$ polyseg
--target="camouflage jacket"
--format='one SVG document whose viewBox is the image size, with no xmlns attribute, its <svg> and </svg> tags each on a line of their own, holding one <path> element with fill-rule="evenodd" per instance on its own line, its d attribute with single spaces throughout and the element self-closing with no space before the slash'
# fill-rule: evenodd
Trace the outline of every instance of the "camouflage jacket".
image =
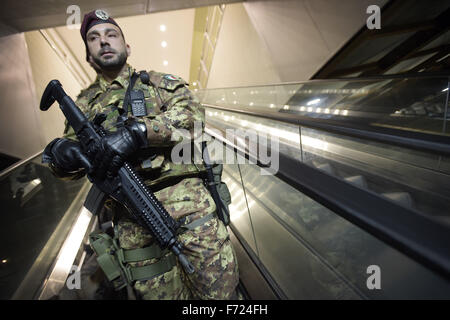
<svg viewBox="0 0 450 320">
<path fill-rule="evenodd" d="M 172 135 L 176 129 L 184 129 L 189 131 L 194 138 L 194 125 L 195 121 L 203 130 L 204 124 L 204 112 L 198 100 L 187 87 L 185 81 L 178 77 L 149 70 L 150 85 L 143 83 L 139 77 L 133 87 L 134 90 L 142 90 L 144 94 L 147 116 L 140 118 L 146 123 L 148 140 L 152 150 L 148 155 L 147 159 L 141 158 L 134 161 L 129 159 L 144 179 L 147 185 L 154 185 L 174 177 L 187 176 L 194 176 L 204 169 L 203 165 L 195 164 L 176 164 L 171 161 L 170 156 L 171 148 L 180 141 L 181 137 L 176 138 Z M 93 120 L 97 114 L 103 113 L 107 116 L 102 125 L 108 131 L 114 131 L 117 119 L 124 100 L 125 93 L 129 83 L 130 76 L 135 70 L 127 64 L 128 67 L 115 79 L 109 84 L 100 74 L 89 87 L 81 91 L 77 98 L 76 103 L 89 120 Z M 76 139 L 75 132 L 66 122 L 64 134 L 66 138 Z M 144 167 L 143 163 L 148 163 Z"/>
</svg>

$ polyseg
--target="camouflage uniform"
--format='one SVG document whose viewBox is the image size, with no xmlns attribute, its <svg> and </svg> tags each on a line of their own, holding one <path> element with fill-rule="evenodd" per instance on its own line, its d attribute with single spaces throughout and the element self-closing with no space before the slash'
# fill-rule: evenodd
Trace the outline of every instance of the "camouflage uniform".
<svg viewBox="0 0 450 320">
<path fill-rule="evenodd" d="M 133 88 L 144 91 L 147 116 L 142 118 L 146 122 L 149 144 L 158 153 L 151 157 L 151 167 L 146 169 L 131 161 L 148 186 L 156 188 L 155 195 L 174 219 L 184 218 L 187 224 L 214 212 L 216 207 L 210 194 L 199 175 L 204 166 L 192 164 L 174 164 L 170 158 L 170 148 L 178 142 L 172 140 L 172 132 L 176 129 L 185 129 L 193 133 L 194 121 L 204 121 L 204 114 L 198 101 L 187 88 L 185 83 L 181 78 L 149 71 L 151 83 L 155 86 L 145 84 L 138 78 Z M 196 269 L 195 274 L 187 275 L 179 264 L 168 272 L 149 280 L 138 281 L 134 283 L 135 292 L 144 299 L 235 299 L 238 280 L 238 269 L 236 257 L 229 238 L 228 232 L 223 223 L 215 217 L 192 230 L 185 231 L 178 237 L 185 247 L 184 253 Z M 130 75 L 134 70 L 129 66 L 110 84 L 100 74 L 93 84 L 81 92 L 77 99 L 76 103 L 91 121 L 99 113 L 105 113 L 107 117 L 103 125 L 106 130 L 113 131 L 129 81 Z M 149 232 L 130 218 L 126 210 L 119 204 L 110 199 L 107 203 L 109 209 L 114 212 L 120 247 L 126 249 L 142 248 L 151 244 L 153 240 Z M 158 259 L 129 263 L 133 266 L 143 266 L 155 263 Z M 73 129 L 66 125 L 65 136 L 69 138 L 75 138 Z M 162 106 L 160 111 L 158 99 Z"/>
</svg>

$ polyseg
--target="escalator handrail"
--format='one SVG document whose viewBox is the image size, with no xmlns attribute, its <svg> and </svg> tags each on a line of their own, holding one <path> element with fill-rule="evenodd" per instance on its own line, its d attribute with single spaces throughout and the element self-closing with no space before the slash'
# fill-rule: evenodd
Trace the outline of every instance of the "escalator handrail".
<svg viewBox="0 0 450 320">
<path fill-rule="evenodd" d="M 410 131 L 384 127 L 365 127 L 354 124 L 343 123 L 337 120 L 314 118 L 307 117 L 295 114 L 275 112 L 253 109 L 241 110 L 237 108 L 220 106 L 203 103 L 204 107 L 225 111 L 232 112 L 278 121 L 289 123 L 310 128 L 357 138 L 380 142 L 421 151 L 430 152 L 441 155 L 450 155 L 450 136 Z"/>
<path fill-rule="evenodd" d="M 421 78 L 425 79 L 434 78 L 445 78 L 449 79 L 450 75 L 448 71 L 443 72 L 417 73 L 404 73 L 384 75 L 379 75 L 360 77 L 339 77 L 323 79 L 313 79 L 301 81 L 286 82 L 278 83 L 255 85 L 240 86 L 234 87 L 225 87 L 206 89 L 198 89 L 198 91 L 196 92 L 209 91 L 232 90 L 236 89 L 269 87 L 280 86 L 299 85 L 306 84 L 319 83 L 340 82 L 344 81 L 349 82 L 375 81 L 377 80 L 381 81 L 402 79 L 407 80 L 405 79 Z"/>
</svg>

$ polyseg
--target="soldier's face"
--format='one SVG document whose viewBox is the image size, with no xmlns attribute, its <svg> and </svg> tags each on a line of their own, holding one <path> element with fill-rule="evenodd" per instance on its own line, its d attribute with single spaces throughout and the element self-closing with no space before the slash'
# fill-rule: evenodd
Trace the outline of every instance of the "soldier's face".
<svg viewBox="0 0 450 320">
<path fill-rule="evenodd" d="M 88 48 L 90 54 L 89 61 L 104 70 L 116 70 L 121 68 L 125 64 L 130 52 L 130 47 L 126 44 L 120 29 L 115 25 L 108 23 L 101 23 L 90 28 L 86 36 Z"/>
</svg>

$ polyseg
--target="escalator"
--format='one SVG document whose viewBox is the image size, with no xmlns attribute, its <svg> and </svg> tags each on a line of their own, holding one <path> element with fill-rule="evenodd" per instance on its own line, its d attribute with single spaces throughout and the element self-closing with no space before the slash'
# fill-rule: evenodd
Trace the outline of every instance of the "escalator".
<svg viewBox="0 0 450 320">
<path fill-rule="evenodd" d="M 76 181 L 62 181 L 53 176 L 46 166 L 41 163 L 41 153 L 17 163 L 0 174 L 1 199 L 0 266 L 0 299 L 37 299 L 48 282 L 51 270 L 60 271 L 66 267 L 55 264 L 58 260 L 71 266 L 80 244 L 67 239 L 80 217 L 80 211 L 88 189 L 87 178 Z M 64 257 L 62 249 L 68 246 L 75 246 L 72 250 L 66 250 Z M 62 272 L 62 278 L 57 281 L 64 281 L 67 276 Z M 67 255 L 71 251 L 75 254 Z"/>
<path fill-rule="evenodd" d="M 230 233 L 238 255 L 242 287 L 251 299 L 448 299 L 450 295 L 450 160 L 450 140 L 448 136 L 448 77 L 422 77 L 403 79 L 385 77 L 381 79 L 353 79 L 317 81 L 269 86 L 215 89 L 196 92 L 205 108 L 207 137 L 211 138 L 210 149 L 212 159 L 224 161 L 223 179 L 229 187 L 232 196 Z M 96 218 L 81 206 L 90 186 L 86 179 L 75 181 L 57 181 L 41 163 L 38 155 L 16 165 L 0 175 L 2 198 L 1 298 L 6 299 L 49 299 L 61 293 L 74 264 L 81 268 L 87 256 L 87 234 L 98 227 Z M 381 271 L 380 288 L 372 288 L 370 278 L 373 265 Z M 402 112 L 431 104 L 443 112 L 415 113 Z"/>
<path fill-rule="evenodd" d="M 411 78 L 388 77 L 329 80 L 280 85 L 204 90 L 200 95 L 206 110 L 208 131 L 239 153 L 253 154 L 246 163 L 225 166 L 225 172 L 237 195 L 232 198 L 244 198 L 247 205 L 246 212 L 241 201 L 232 209 L 242 213 L 233 221 L 232 229 L 243 238 L 248 251 L 254 253 L 256 264 L 263 264 L 277 295 L 291 299 L 386 299 L 449 298 L 448 266 L 449 190 L 450 185 L 448 160 L 449 150 L 447 105 L 448 101 L 448 77 L 415 76 Z M 280 167 L 274 175 L 264 176 L 259 171 L 268 165 L 258 160 L 262 154 L 251 150 L 252 131 L 256 131 L 252 138 L 271 134 L 279 139 Z M 368 288 L 370 266 L 379 266 L 384 278 L 380 291 Z M 431 103 L 441 112 L 404 113 L 399 111 L 409 109 L 428 110 Z M 433 251 L 435 262 L 429 255 Z"/>
</svg>

